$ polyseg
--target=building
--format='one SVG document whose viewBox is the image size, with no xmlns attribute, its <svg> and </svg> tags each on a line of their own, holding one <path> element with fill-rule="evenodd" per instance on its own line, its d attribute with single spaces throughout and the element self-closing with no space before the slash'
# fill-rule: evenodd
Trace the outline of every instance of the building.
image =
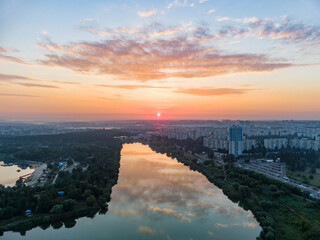
<svg viewBox="0 0 320 240">
<path fill-rule="evenodd" d="M 269 139 L 264 139 L 264 147 L 267 149 L 271 149 L 273 150 L 278 149 L 278 150 L 282 148 L 283 147 L 287 147 L 288 143 L 288 139 L 284 138 L 267 138 Z"/>
<path fill-rule="evenodd" d="M 253 139 L 243 139 L 243 150 L 247 150 L 248 151 L 252 150 L 253 147 L 257 147 L 258 145 L 258 144 L 257 140 Z"/>
<path fill-rule="evenodd" d="M 243 149 L 243 132 L 241 127 L 237 126 L 231 126 L 229 130 L 229 154 L 233 154 L 236 156 L 242 155 Z"/>
</svg>

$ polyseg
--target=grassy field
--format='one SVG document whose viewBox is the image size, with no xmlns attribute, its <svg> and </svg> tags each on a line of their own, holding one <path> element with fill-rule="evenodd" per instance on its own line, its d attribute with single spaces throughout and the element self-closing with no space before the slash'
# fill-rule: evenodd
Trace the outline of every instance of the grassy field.
<svg viewBox="0 0 320 240">
<path fill-rule="evenodd" d="M 311 174 L 300 171 L 291 171 L 287 170 L 287 175 L 288 177 L 302 182 L 306 181 L 310 182 L 308 183 L 315 186 L 320 186 L 320 174 Z M 308 178 L 310 177 L 308 176 L 313 175 L 313 179 Z"/>
</svg>

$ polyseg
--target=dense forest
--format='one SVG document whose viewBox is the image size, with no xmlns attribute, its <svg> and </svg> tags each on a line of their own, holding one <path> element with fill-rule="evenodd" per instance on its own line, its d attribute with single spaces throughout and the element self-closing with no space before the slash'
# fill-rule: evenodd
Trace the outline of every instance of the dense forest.
<svg viewBox="0 0 320 240">
<path fill-rule="evenodd" d="M 46 162 L 51 169 L 57 169 L 55 159 L 70 158 L 78 164 L 72 171 L 58 171 L 58 176 L 54 184 L 50 181 L 42 185 L 37 185 L 33 187 L 28 187 L 20 181 L 13 187 L 5 187 L 0 184 L 0 233 L 9 230 L 18 231 L 25 235 L 25 231 L 36 226 L 47 227 L 51 224 L 55 228 L 63 226 L 61 221 L 64 221 L 66 227 L 75 224 L 75 218 L 87 215 L 93 215 L 98 211 L 103 212 L 107 212 L 107 203 L 110 199 L 112 186 L 117 183 L 120 161 L 120 153 L 122 146 L 120 139 L 114 137 L 123 135 L 123 132 L 112 130 L 96 130 L 94 131 L 80 132 L 52 135 L 7 137 L 0 138 L 0 152 L 1 160 L 18 162 L 31 161 Z M 27 209 L 32 211 L 32 216 L 24 216 Z"/>
<path fill-rule="evenodd" d="M 232 161 L 223 166 L 216 163 L 212 160 L 199 164 L 195 155 L 190 154 L 187 143 L 184 141 L 157 136 L 154 136 L 148 139 L 142 139 L 141 142 L 150 146 L 153 150 L 175 158 L 192 169 L 200 172 L 206 176 L 208 180 L 223 190 L 224 194 L 233 201 L 238 203 L 245 209 L 250 209 L 262 228 L 260 235 L 257 239 L 265 239 L 270 240 L 274 239 L 289 240 L 315 240 L 320 239 L 320 202 L 309 198 L 307 194 L 292 186 L 251 171 L 237 168 L 232 165 Z M 201 153 L 204 149 L 200 147 L 198 148 L 193 148 L 192 152 Z M 195 142 L 194 147 L 199 145 Z"/>
</svg>

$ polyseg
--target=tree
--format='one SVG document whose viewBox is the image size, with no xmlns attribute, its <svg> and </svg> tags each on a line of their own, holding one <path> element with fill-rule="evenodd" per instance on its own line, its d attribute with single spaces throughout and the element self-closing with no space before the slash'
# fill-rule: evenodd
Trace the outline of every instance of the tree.
<svg viewBox="0 0 320 240">
<path fill-rule="evenodd" d="M 223 159 L 225 163 L 227 163 L 231 164 L 235 162 L 235 155 L 231 154 L 227 154 L 224 158 L 225 159 Z"/>
<path fill-rule="evenodd" d="M 48 193 L 45 193 L 40 196 L 40 198 L 38 208 L 39 212 L 43 213 L 47 212 L 51 209 L 52 205 L 52 203 L 51 199 L 52 199 L 49 195 Z"/>
<path fill-rule="evenodd" d="M 249 197 L 250 197 L 251 192 L 249 187 L 241 185 L 240 185 L 238 189 L 239 189 L 239 192 L 241 196 L 243 199 Z"/>
<path fill-rule="evenodd" d="M 270 184 L 269 189 L 271 192 L 275 192 L 279 190 L 278 189 L 275 185 L 271 185 Z"/>
<path fill-rule="evenodd" d="M 91 196 L 87 197 L 86 201 L 88 206 L 93 206 L 96 202 L 96 197 L 95 199 L 94 195 L 89 195 Z"/>
<path fill-rule="evenodd" d="M 266 210 L 272 206 L 272 202 L 264 200 L 263 199 L 260 203 L 260 206 L 264 209 Z"/>
<path fill-rule="evenodd" d="M 239 183 L 236 182 L 232 184 L 234 189 L 237 191 L 238 191 L 239 187 Z"/>
<path fill-rule="evenodd" d="M 72 159 L 69 158 L 67 162 L 68 167 L 69 166 L 73 165 L 73 163 Z"/>
<path fill-rule="evenodd" d="M 55 205 L 52 209 L 52 212 L 56 214 L 59 214 L 63 212 L 63 205 L 59 204 Z"/>
<path fill-rule="evenodd" d="M 273 232 L 272 231 L 268 231 L 266 235 L 265 234 L 265 239 L 268 240 L 274 240 L 275 236 Z"/>
<path fill-rule="evenodd" d="M 76 201 L 72 199 L 68 199 L 64 201 L 63 204 L 63 210 L 66 211 L 72 211 L 74 209 L 76 202 Z"/>
</svg>

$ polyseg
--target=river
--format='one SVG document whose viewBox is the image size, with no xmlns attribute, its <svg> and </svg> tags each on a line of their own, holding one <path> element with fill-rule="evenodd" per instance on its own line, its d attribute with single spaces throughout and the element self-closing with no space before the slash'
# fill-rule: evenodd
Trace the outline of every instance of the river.
<svg viewBox="0 0 320 240">
<path fill-rule="evenodd" d="M 33 172 L 34 170 L 35 169 L 30 169 L 29 167 L 25 169 L 21 169 L 18 165 L 6 166 L 1 166 L 5 163 L 1 162 L 0 163 L 0 184 L 4 185 L 5 186 L 14 186 L 16 182 L 19 178 L 20 177 Z"/>
<path fill-rule="evenodd" d="M 27 232 L 25 236 L 21 236 L 20 233 L 5 232 L 1 239 L 7 240 L 28 239 L 32 240 L 81 239 L 112 239 L 116 240 L 129 239 L 142 240 L 146 239 L 189 240 L 204 240 L 208 239 L 223 240 L 231 240 L 235 239 L 242 240 L 254 240 L 262 230 L 250 211 L 246 211 L 228 199 L 221 190 L 211 183 L 201 174 L 191 170 L 187 167 L 163 154 L 156 153 L 147 146 L 135 142 L 135 144 L 124 144 L 121 154 L 121 164 L 118 182 L 113 188 L 108 212 L 104 215 L 97 214 L 93 219 L 85 217 L 76 220 L 77 224 L 70 229 L 63 226 L 59 229 L 48 228 L 44 230 L 39 227 Z"/>
</svg>

